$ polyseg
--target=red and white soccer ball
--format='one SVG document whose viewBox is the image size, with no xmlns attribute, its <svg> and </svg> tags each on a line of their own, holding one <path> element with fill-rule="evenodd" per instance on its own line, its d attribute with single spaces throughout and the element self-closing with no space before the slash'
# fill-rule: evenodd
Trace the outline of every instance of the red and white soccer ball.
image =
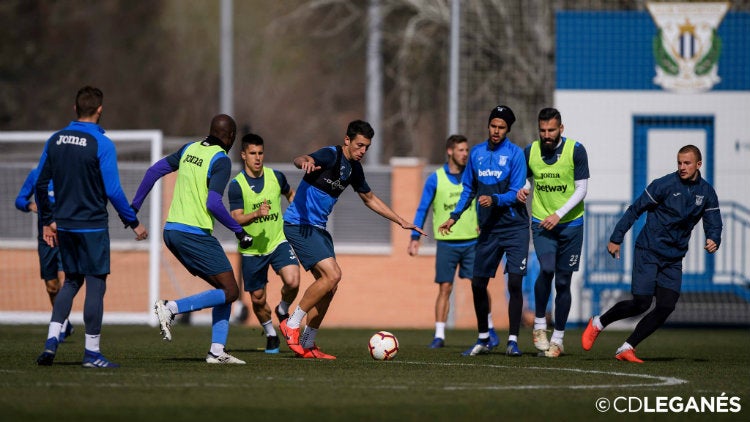
<svg viewBox="0 0 750 422">
<path fill-rule="evenodd" d="M 376 360 L 392 360 L 397 354 L 399 350 L 399 344 L 397 338 L 392 333 L 385 331 L 379 331 L 370 338 L 368 345 L 371 357 Z"/>
</svg>

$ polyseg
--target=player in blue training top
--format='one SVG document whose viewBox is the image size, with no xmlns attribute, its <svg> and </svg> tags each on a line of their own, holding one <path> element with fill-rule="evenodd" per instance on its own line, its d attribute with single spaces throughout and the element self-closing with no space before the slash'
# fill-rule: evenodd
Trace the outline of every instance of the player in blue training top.
<svg viewBox="0 0 750 422">
<path fill-rule="evenodd" d="M 239 290 L 232 267 L 220 243 L 212 234 L 215 218 L 234 233 L 243 248 L 248 248 L 253 240 L 231 216 L 224 206 L 222 197 L 231 175 L 231 161 L 227 154 L 234 142 L 236 134 L 236 125 L 233 118 L 223 113 L 212 118 L 209 135 L 204 139 L 186 144 L 176 152 L 158 161 L 147 170 L 133 200 L 132 207 L 138 211 L 156 181 L 170 173 L 178 171 L 171 205 L 163 232 L 164 243 L 190 273 L 203 279 L 215 289 L 175 300 L 157 300 L 154 306 L 164 340 L 171 341 L 171 324 L 176 314 L 192 312 L 212 307 L 212 343 L 205 362 L 212 364 L 246 364 L 225 351 L 228 334 L 231 305 L 239 296 Z"/>
<path fill-rule="evenodd" d="M 260 135 L 252 133 L 244 135 L 241 142 L 241 157 L 243 161 L 243 169 L 229 184 L 228 194 L 231 215 L 254 239 L 252 246 L 248 248 L 239 248 L 244 289 L 250 293 L 253 311 L 262 327 L 267 338 L 265 353 L 278 354 L 280 342 L 272 323 L 272 313 L 267 301 L 267 290 L 269 265 L 280 277 L 282 282 L 281 299 L 275 310 L 279 323 L 288 317 L 289 307 L 298 294 L 300 278 L 299 263 L 291 246 L 284 236 L 281 198 L 282 194 L 290 203 L 293 199 L 295 192 L 288 183 L 284 174 L 277 170 L 264 166 L 264 140 Z"/>
<path fill-rule="evenodd" d="M 125 225 L 133 229 L 137 240 L 145 240 L 149 234 L 130 207 L 121 187 L 114 144 L 98 124 L 102 113 L 103 92 L 87 85 L 78 91 L 75 104 L 77 119 L 60 131 L 52 135 L 45 145 L 38 167 L 40 172 L 36 185 L 36 196 L 43 226 L 43 238 L 50 246 L 59 245 L 66 280 L 55 300 L 44 351 L 37 359 L 37 364 L 47 366 L 53 364 L 63 323 L 70 313 L 73 300 L 85 282 L 86 296 L 84 305 L 85 345 L 83 367 L 106 368 L 120 366 L 107 360 L 100 352 L 100 337 L 103 314 L 103 300 L 106 289 L 106 278 L 110 271 L 110 250 L 107 203 L 111 202 Z M 49 195 L 50 180 L 55 188 L 55 202 L 53 211 Z"/>
<path fill-rule="evenodd" d="M 505 270 L 508 274 L 509 309 L 509 335 L 505 351 L 508 356 L 522 356 L 517 343 L 523 309 L 522 281 L 527 267 L 529 240 L 529 221 L 526 206 L 517 200 L 516 196 L 519 189 L 523 188 L 526 178 L 526 168 L 523 151 L 506 137 L 516 119 L 511 109 L 503 104 L 492 109 L 488 121 L 488 140 L 473 147 L 462 179 L 463 191 L 457 204 L 449 219 L 439 226 L 440 233 L 447 234 L 476 197 L 479 206 L 477 212 L 480 231 L 476 247 L 476 254 L 472 282 L 472 289 L 479 334 L 477 343 L 462 354 L 468 356 L 489 353 L 492 348 L 487 320 L 489 305 L 487 290 L 489 279 L 494 277 L 504 254 L 506 258 Z"/>
<path fill-rule="evenodd" d="M 454 208 L 463 189 L 461 181 L 468 159 L 469 149 L 467 139 L 462 135 L 450 135 L 446 141 L 446 154 L 448 158 L 446 163 L 427 177 L 419 204 L 413 221 L 416 226 L 423 227 L 430 208 L 433 213 L 433 233 L 436 239 L 435 278 L 439 290 L 435 305 L 435 337 L 428 347 L 433 348 L 444 348 L 445 336 L 445 328 L 450 307 L 450 297 L 457 268 L 459 277 L 463 279 L 471 279 L 474 265 L 476 240 L 478 236 L 478 229 L 475 203 L 463 214 L 463 218 L 454 226 L 450 234 L 441 234 L 438 229 L 440 223 L 449 218 L 449 214 Z M 414 230 L 407 250 L 410 256 L 416 256 L 419 250 L 421 234 Z M 488 313 L 488 325 L 492 347 L 496 347 L 500 342 L 495 332 L 491 313 Z"/>
<path fill-rule="evenodd" d="M 614 229 L 607 247 L 609 253 L 617 260 L 620 256 L 620 246 L 627 232 L 643 213 L 647 213 L 646 222 L 635 242 L 631 287 L 632 299 L 618 302 L 602 315 L 591 318 L 582 336 L 582 348 L 589 351 L 600 332 L 607 326 L 616 321 L 640 315 L 649 309 L 655 296 L 655 307 L 642 318 L 624 344 L 617 349 L 615 356 L 617 360 L 644 363 L 635 354 L 635 347 L 660 327 L 674 310 L 680 294 L 682 278 L 682 261 L 688 250 L 689 242 L 694 226 L 702 220 L 706 240 L 704 249 L 713 255 L 718 249 L 721 242 L 722 223 L 718 199 L 713 187 L 701 177 L 702 154 L 695 145 L 685 145 L 677 153 L 677 164 L 678 170 L 651 182 L 646 189 L 626 211 Z"/>
<path fill-rule="evenodd" d="M 559 111 L 553 108 L 543 108 L 538 115 L 539 138 L 524 149 L 528 171 L 527 176 L 534 180 L 531 226 L 536 253 L 540 266 L 540 271 L 534 285 L 535 301 L 535 315 L 533 335 L 534 346 L 548 357 L 555 358 L 564 353 L 563 340 L 564 332 L 571 306 L 571 281 L 573 272 L 578 270 L 583 241 L 584 199 L 586 195 L 589 176 L 587 153 L 582 144 L 562 136 L 564 128 Z M 546 331 L 547 327 L 546 313 L 553 277 L 555 284 L 554 332 L 548 342 Z M 517 195 L 518 200 L 525 203 L 529 194 L 528 183 Z"/>
<path fill-rule="evenodd" d="M 37 214 L 38 231 L 37 240 L 37 248 L 40 265 L 40 275 L 45 285 L 51 304 L 54 304 L 54 300 L 62 285 L 65 277 L 60 256 L 58 247 L 51 247 L 43 240 L 43 225 L 38 210 L 36 200 L 31 201 L 31 197 L 35 196 L 36 184 L 39 174 L 39 170 L 36 166 L 28 174 L 19 192 L 15 201 L 15 205 L 17 209 L 25 213 L 32 212 Z M 62 342 L 75 331 L 68 318 L 65 319 L 58 341 Z M 51 206 L 54 206 L 54 191 L 52 181 L 50 181 L 48 192 Z"/>
<path fill-rule="evenodd" d="M 292 203 L 287 209 L 284 216 L 284 232 L 304 268 L 313 274 L 315 281 L 308 287 L 293 314 L 279 325 L 289 348 L 298 356 L 306 358 L 335 359 L 335 356 L 323 353 L 315 343 L 315 338 L 342 276 L 342 272 L 336 260 L 331 235 L 325 230 L 328 217 L 342 192 L 351 184 L 366 206 L 378 214 L 409 230 L 414 229 L 423 234 L 422 230 L 402 218 L 372 192 L 366 181 L 361 161 L 372 141 L 374 131 L 368 122 L 356 120 L 349 123 L 343 145 L 325 147 L 309 155 L 303 155 L 294 159 L 295 166 L 303 170 L 305 174 Z M 307 325 L 302 336 L 299 328 L 304 317 L 307 316 Z"/>
</svg>

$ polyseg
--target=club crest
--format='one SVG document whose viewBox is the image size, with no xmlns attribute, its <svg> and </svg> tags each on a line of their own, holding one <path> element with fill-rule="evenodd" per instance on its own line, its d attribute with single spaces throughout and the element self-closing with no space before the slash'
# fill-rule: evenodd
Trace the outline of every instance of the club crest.
<svg viewBox="0 0 750 422">
<path fill-rule="evenodd" d="M 722 80 L 718 75 L 718 61 L 721 50 L 721 40 L 716 31 L 729 7 L 729 2 L 703 3 L 664 3 L 648 2 L 647 7 L 658 28 L 658 32 L 653 41 L 653 51 L 656 64 L 654 83 L 669 91 L 685 93 L 694 93 L 707 91 Z"/>
</svg>

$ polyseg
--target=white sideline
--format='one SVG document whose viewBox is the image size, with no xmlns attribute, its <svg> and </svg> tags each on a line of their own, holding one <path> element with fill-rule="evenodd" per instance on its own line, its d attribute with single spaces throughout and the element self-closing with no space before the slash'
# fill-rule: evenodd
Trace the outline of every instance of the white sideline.
<svg viewBox="0 0 750 422">
<path fill-rule="evenodd" d="M 649 387 L 660 387 L 687 384 L 687 380 L 671 377 L 642 374 L 625 373 L 594 370 L 587 370 L 575 368 L 526 367 L 518 367 L 514 366 L 500 365 L 449 363 L 438 363 L 399 361 L 393 361 L 388 363 L 400 364 L 423 365 L 464 366 L 487 367 L 501 369 L 562 371 L 591 374 L 597 374 L 622 377 L 641 378 L 655 381 L 650 383 L 616 384 L 569 385 L 547 385 L 543 384 L 521 385 L 494 385 L 480 386 L 476 385 L 442 386 L 441 389 L 454 391 L 455 390 L 524 390 L 547 389 L 569 389 L 573 390 L 588 389 L 630 388 Z"/>
</svg>

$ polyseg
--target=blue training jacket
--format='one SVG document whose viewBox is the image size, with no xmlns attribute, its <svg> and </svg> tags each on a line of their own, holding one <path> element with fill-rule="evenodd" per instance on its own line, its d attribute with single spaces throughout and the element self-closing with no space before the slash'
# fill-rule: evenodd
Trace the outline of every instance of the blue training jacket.
<svg viewBox="0 0 750 422">
<path fill-rule="evenodd" d="M 59 229 L 72 231 L 79 230 L 100 230 L 108 228 L 107 200 L 111 202 L 124 224 L 132 228 L 137 227 L 138 223 L 135 213 L 131 208 L 121 187 L 114 143 L 104 135 L 104 130 L 98 124 L 86 122 L 73 121 L 68 126 L 52 135 L 46 143 L 38 167 L 40 171 L 36 186 L 37 204 L 43 225 L 48 225 L 54 221 Z M 48 187 L 51 179 L 55 188 L 55 206 L 53 214 L 48 195 Z"/>
<path fill-rule="evenodd" d="M 722 223 L 717 195 L 713 187 L 700 176 L 694 181 L 682 181 L 677 171 L 650 182 L 646 189 L 626 211 L 617 224 L 610 238 L 611 243 L 621 244 L 627 232 L 643 212 L 647 212 L 646 222 L 636 240 L 635 246 L 652 252 L 666 259 L 680 259 L 686 255 L 692 230 L 699 220 L 703 219 L 703 225 L 706 238 L 714 241 L 718 246 L 721 242 Z"/>
<path fill-rule="evenodd" d="M 462 177 L 463 191 L 455 209 L 450 215 L 452 219 L 457 221 L 460 216 L 470 205 L 474 198 L 483 195 L 492 195 L 493 207 L 483 207 L 477 204 L 478 222 L 480 229 L 485 230 L 497 227 L 529 227 L 529 218 L 526 205 L 517 201 L 516 194 L 525 184 L 527 171 L 525 157 L 522 149 L 506 138 L 498 146 L 494 147 L 488 140 L 471 148 L 469 159 Z"/>
</svg>

